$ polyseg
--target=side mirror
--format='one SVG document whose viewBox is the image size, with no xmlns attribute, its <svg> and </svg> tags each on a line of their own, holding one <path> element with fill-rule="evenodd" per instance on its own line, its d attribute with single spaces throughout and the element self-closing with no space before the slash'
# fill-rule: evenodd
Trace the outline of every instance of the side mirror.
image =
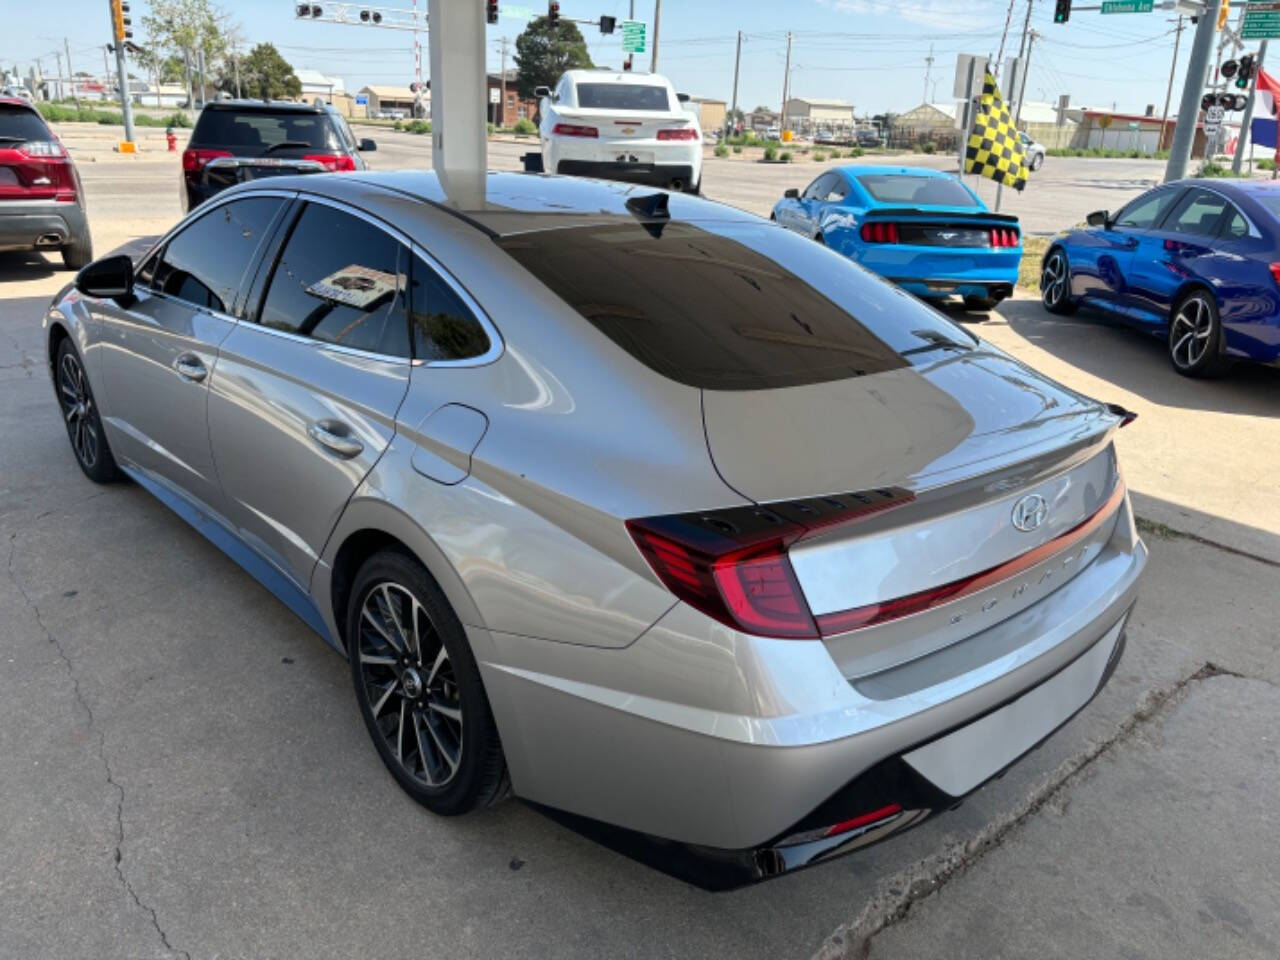
<svg viewBox="0 0 1280 960">
<path fill-rule="evenodd" d="M 552 95 L 551 89 L 547 86 L 536 86 L 534 92 L 535 99 L 550 98 Z"/>
<path fill-rule="evenodd" d="M 1089 226 L 1110 228 L 1109 212 L 1105 210 L 1090 212 L 1085 219 Z"/>
<path fill-rule="evenodd" d="M 795 188 L 790 188 L 785 190 L 784 195 L 785 198 L 794 199 L 799 199 L 799 190 Z"/>
<path fill-rule="evenodd" d="M 687 103 L 690 99 L 690 95 L 683 93 L 677 93 L 677 100 L 681 103 Z"/>
<path fill-rule="evenodd" d="M 94 261 L 83 268 L 76 274 L 75 287 L 81 294 L 96 298 L 115 298 L 131 296 L 134 284 L 133 263 L 129 256 L 121 254 L 107 257 Z"/>
<path fill-rule="evenodd" d="M 377 149 L 376 141 L 370 138 L 362 138 L 358 143 L 357 149 L 361 152 L 375 152 Z"/>
</svg>

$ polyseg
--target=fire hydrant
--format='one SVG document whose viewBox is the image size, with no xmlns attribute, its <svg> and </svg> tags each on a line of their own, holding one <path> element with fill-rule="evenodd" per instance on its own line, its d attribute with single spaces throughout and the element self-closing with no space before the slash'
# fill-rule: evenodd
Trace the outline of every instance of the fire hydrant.
<svg viewBox="0 0 1280 960">
<path fill-rule="evenodd" d="M 176 152 L 176 137 L 172 126 L 166 128 L 165 136 L 166 134 L 167 147 L 169 152 Z"/>
</svg>

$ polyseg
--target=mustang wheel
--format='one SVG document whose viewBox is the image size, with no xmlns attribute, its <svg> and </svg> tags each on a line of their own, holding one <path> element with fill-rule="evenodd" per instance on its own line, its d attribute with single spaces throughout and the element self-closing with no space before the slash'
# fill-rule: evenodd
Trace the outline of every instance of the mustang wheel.
<svg viewBox="0 0 1280 960">
<path fill-rule="evenodd" d="M 1069 297 L 1069 265 L 1065 254 L 1061 248 L 1054 247 L 1044 259 L 1041 277 L 1042 302 L 1045 309 L 1051 313 L 1062 315 L 1074 313 L 1078 305 Z"/>
<path fill-rule="evenodd" d="M 98 483 L 108 483 L 117 477 L 117 467 L 104 434 L 97 406 L 81 361 L 70 339 L 63 339 L 56 354 L 54 375 L 59 402 L 70 441 L 78 464 L 89 478 Z"/>
<path fill-rule="evenodd" d="M 365 724 L 383 761 L 400 785 L 417 801 L 440 815 L 460 814 L 503 798 L 508 789 L 505 761 L 480 676 L 464 632 L 442 592 L 418 562 L 398 550 L 376 554 L 362 566 L 354 584 L 347 616 L 347 643 L 356 695 Z"/>
<path fill-rule="evenodd" d="M 1195 290 L 1179 302 L 1173 313 L 1169 328 L 1168 341 L 1169 355 L 1175 369 L 1181 374 L 1194 377 L 1213 377 L 1224 372 L 1231 362 L 1221 355 L 1222 331 L 1216 303 L 1212 295 L 1202 290 Z"/>
</svg>

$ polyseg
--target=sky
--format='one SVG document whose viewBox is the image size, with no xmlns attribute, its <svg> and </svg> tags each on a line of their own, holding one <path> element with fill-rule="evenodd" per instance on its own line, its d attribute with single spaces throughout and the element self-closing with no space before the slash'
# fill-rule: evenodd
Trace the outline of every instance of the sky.
<svg viewBox="0 0 1280 960">
<path fill-rule="evenodd" d="M 854 103 L 859 118 L 887 110 L 902 112 L 928 99 L 951 100 L 956 53 L 997 56 L 1006 24 L 1005 56 L 1016 54 L 1029 0 L 753 0 L 666 0 L 661 12 L 659 67 L 680 91 L 731 100 L 737 31 L 744 34 L 738 100 L 744 111 L 761 104 L 776 109 L 781 101 L 787 31 L 792 33 L 792 95 L 841 99 Z M 1034 43 L 1027 89 L 1028 100 L 1056 101 L 1060 93 L 1070 94 L 1073 105 L 1116 106 L 1122 111 L 1142 112 L 1148 103 L 1163 108 L 1173 49 L 1175 20 L 1166 12 L 1109 16 L 1079 10 L 1065 26 L 1052 24 L 1053 0 L 1032 0 L 1031 27 L 1043 36 Z M 295 20 L 293 0 L 223 0 L 217 5 L 241 25 L 250 44 L 269 39 L 293 65 L 342 77 L 350 93 L 370 83 L 405 85 L 413 78 L 412 33 Z M 103 71 L 103 46 L 109 39 L 109 0 L 55 0 L 51 3 L 0 0 L 5 26 L 0 42 L 0 65 L 23 72 L 39 56 L 47 73 L 54 72 L 54 52 L 68 44 L 75 70 Z M 536 0 L 525 0 L 520 6 L 503 4 L 499 24 L 488 27 L 488 68 L 498 70 L 500 37 L 515 39 L 534 10 L 545 10 Z M 560 0 L 563 18 L 627 17 L 630 0 Z M 602 37 L 595 26 L 582 25 L 594 62 L 613 67 L 622 61 L 620 36 Z M 1188 22 L 1181 47 L 1171 111 L 1176 111 L 1192 30 Z M 143 41 L 140 24 L 147 0 L 132 0 L 135 40 Z M 652 23 L 654 0 L 635 0 L 635 17 Z M 429 71 L 426 34 L 421 39 L 424 76 Z M 383 0 L 385 7 L 409 8 L 410 0 Z M 648 54 L 637 58 L 637 68 L 649 66 Z M 927 74 L 926 57 L 935 58 Z"/>
</svg>

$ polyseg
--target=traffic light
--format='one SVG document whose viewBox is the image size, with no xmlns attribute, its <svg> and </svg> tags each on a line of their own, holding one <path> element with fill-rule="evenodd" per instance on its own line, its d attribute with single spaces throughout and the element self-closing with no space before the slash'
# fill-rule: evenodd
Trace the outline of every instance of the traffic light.
<svg viewBox="0 0 1280 960">
<path fill-rule="evenodd" d="M 1225 27 L 1228 21 L 1230 12 L 1230 0 L 1222 0 L 1218 15 L 1216 28 L 1219 32 Z"/>
<path fill-rule="evenodd" d="M 1253 54 L 1248 54 L 1241 58 L 1238 71 L 1236 72 L 1235 85 L 1238 89 L 1247 89 L 1255 71 L 1255 58 Z"/>
<path fill-rule="evenodd" d="M 560 16 L 560 4 L 555 0 L 551 0 L 548 5 L 548 11 L 547 18 L 550 25 L 554 27 L 558 24 Z"/>
<path fill-rule="evenodd" d="M 1072 0 L 1056 0 L 1054 14 L 1053 22 L 1058 24 L 1068 22 L 1071 14 Z"/>
<path fill-rule="evenodd" d="M 616 24 L 616 17 L 612 16 L 606 16 L 602 15 L 599 20 L 600 32 L 603 35 L 613 34 Z"/>
<path fill-rule="evenodd" d="M 121 0 L 110 0 L 113 38 L 117 44 L 121 44 L 126 40 L 131 40 L 133 35 L 131 28 L 130 7 L 128 3 Z"/>
<path fill-rule="evenodd" d="M 486 0 L 485 4 L 486 14 L 486 22 L 489 24 L 497 24 L 499 21 L 499 5 L 497 0 Z"/>
<path fill-rule="evenodd" d="M 366 9 L 360 11 L 359 16 L 360 21 L 364 23 L 380 24 L 382 20 L 382 13 L 375 11 L 371 11 Z"/>
<path fill-rule="evenodd" d="M 320 18 L 323 14 L 323 8 L 318 5 L 301 3 L 296 6 L 296 16 L 299 18 Z"/>
</svg>

